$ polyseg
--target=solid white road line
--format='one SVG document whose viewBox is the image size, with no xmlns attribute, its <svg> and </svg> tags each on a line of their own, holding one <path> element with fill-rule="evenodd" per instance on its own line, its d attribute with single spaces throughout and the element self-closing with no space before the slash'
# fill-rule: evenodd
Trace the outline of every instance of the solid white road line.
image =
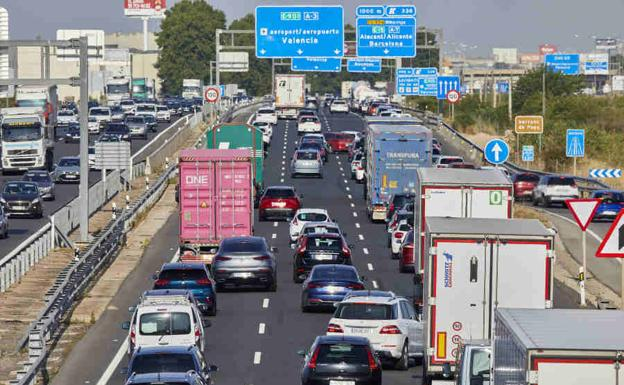
<svg viewBox="0 0 624 385">
<path fill-rule="evenodd" d="M 378 288 L 378 285 L 376 281 L 374 279 L 372 282 L 373 287 L 376 289 Z"/>
<path fill-rule="evenodd" d="M 101 377 L 98 381 L 96 385 L 107 385 L 115 370 L 118 366 L 126 353 L 128 348 L 128 340 L 126 339 L 122 344 L 117 352 L 105 370 Z"/>
<path fill-rule="evenodd" d="M 268 308 L 269 306 L 269 302 L 270 302 L 269 298 L 264 298 L 262 304 L 262 308 Z"/>
<path fill-rule="evenodd" d="M 253 361 L 254 365 L 259 365 L 261 362 L 261 352 L 255 352 Z"/>
<path fill-rule="evenodd" d="M 369 253 L 369 252 L 367 248 L 363 248 L 363 250 L 364 254 L 368 255 Z"/>
<path fill-rule="evenodd" d="M 259 323 L 258 334 L 265 334 L 265 331 L 266 327 L 265 323 Z"/>
<path fill-rule="evenodd" d="M 280 179 L 280 183 L 283 183 L 284 181 L 284 179 Z"/>
<path fill-rule="evenodd" d="M 352 199 L 352 195 L 350 194 L 347 195 L 348 199 Z"/>
<path fill-rule="evenodd" d="M 359 241 L 360 239 L 361 241 L 364 240 L 364 236 L 362 234 L 358 234 Z"/>
<path fill-rule="evenodd" d="M 373 271 L 374 269 L 373 270 L 373 266 L 370 262 L 369 264 L 368 262 L 367 267 L 369 271 Z"/>
</svg>

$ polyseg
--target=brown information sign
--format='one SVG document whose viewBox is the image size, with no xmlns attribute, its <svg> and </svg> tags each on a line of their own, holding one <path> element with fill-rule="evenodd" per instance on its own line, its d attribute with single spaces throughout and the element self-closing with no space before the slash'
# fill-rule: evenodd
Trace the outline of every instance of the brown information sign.
<svg viewBox="0 0 624 385">
<path fill-rule="evenodd" d="M 515 134 L 543 134 L 543 116 L 515 116 Z"/>
</svg>

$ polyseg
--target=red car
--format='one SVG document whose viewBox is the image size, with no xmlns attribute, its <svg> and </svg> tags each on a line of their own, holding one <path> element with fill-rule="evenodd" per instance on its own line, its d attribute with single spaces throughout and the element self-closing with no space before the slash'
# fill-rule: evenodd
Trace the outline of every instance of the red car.
<svg viewBox="0 0 624 385">
<path fill-rule="evenodd" d="M 513 175 L 513 182 L 514 198 L 518 200 L 527 199 L 529 200 L 532 199 L 533 190 L 538 183 L 540 179 L 538 175 L 531 173 L 521 173 Z"/>
<path fill-rule="evenodd" d="M 399 268 L 400 272 L 405 273 L 410 272 L 414 272 L 415 266 L 414 243 L 414 230 L 410 230 L 406 236 L 401 247 L 400 255 L 399 260 Z"/>
<path fill-rule="evenodd" d="M 290 220 L 295 215 L 296 211 L 302 207 L 301 200 L 302 196 L 298 196 L 294 188 L 290 186 L 272 186 L 267 188 L 260 200 L 259 205 L 259 220 L 263 221 L 270 218 Z"/>
<path fill-rule="evenodd" d="M 349 150 L 349 146 L 353 143 L 356 137 L 355 134 L 343 133 L 326 133 L 325 136 L 326 140 L 333 152 L 346 152 Z"/>
</svg>

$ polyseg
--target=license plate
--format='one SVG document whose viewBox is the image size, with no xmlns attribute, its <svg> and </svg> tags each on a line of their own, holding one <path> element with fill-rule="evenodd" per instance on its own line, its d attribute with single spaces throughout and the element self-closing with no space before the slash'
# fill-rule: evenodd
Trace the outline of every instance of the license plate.
<svg viewBox="0 0 624 385">
<path fill-rule="evenodd" d="M 603 214 L 606 215 L 616 215 L 616 212 L 614 211 L 604 211 Z"/>
<path fill-rule="evenodd" d="M 354 334 L 369 334 L 372 329 L 366 328 L 351 328 L 351 332 Z"/>
<path fill-rule="evenodd" d="M 334 380 L 333 380 L 330 380 L 329 385 L 355 385 L 355 381 Z"/>
<path fill-rule="evenodd" d="M 314 259 L 319 260 L 332 260 L 334 257 L 332 255 L 324 254 L 315 254 L 313 257 Z"/>
<path fill-rule="evenodd" d="M 286 206 L 286 203 L 284 202 L 272 202 L 272 207 L 275 207 L 282 208 Z"/>
<path fill-rule="evenodd" d="M 12 207 L 13 210 L 18 211 L 25 211 L 26 209 L 26 207 L 20 206 L 16 206 Z"/>
<path fill-rule="evenodd" d="M 76 176 L 74 175 L 65 175 L 65 178 L 70 179 L 76 179 Z"/>
<path fill-rule="evenodd" d="M 242 278 L 247 279 L 245 278 L 250 278 L 254 275 L 251 273 L 245 272 L 247 273 L 233 273 L 232 276 L 234 278 Z"/>
</svg>

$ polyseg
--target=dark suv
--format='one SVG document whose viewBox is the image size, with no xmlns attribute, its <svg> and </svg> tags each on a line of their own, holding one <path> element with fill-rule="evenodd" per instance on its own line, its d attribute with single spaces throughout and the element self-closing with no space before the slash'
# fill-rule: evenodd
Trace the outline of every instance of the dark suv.
<svg viewBox="0 0 624 385">
<path fill-rule="evenodd" d="M 408 203 L 413 203 L 416 196 L 412 193 L 396 193 L 391 196 L 389 200 L 389 206 L 387 211 L 386 222 L 388 222 L 392 217 L 395 211 L 400 209 L 404 207 Z"/>
<path fill-rule="evenodd" d="M 37 183 L 21 181 L 12 181 L 6 183 L 3 190 L 0 198 L 0 202 L 5 208 L 7 214 L 11 216 L 16 215 L 28 215 L 37 218 L 41 218 L 43 215 L 43 208 L 39 189 Z"/>
<path fill-rule="evenodd" d="M 135 378 L 140 375 L 160 373 L 183 373 L 194 372 L 200 375 L 206 382 L 211 383 L 211 373 L 217 371 L 217 366 L 207 364 L 200 350 L 195 346 L 165 346 L 161 347 L 138 347 L 133 354 L 129 362 L 127 373 L 128 380 Z"/>
<path fill-rule="evenodd" d="M 197 300 L 200 309 L 203 313 L 214 316 L 217 312 L 217 301 L 215 289 L 215 283 L 210 274 L 205 264 L 201 263 L 166 263 L 154 277 L 155 281 L 152 289 L 183 289 L 191 291 L 193 295 Z"/>
<path fill-rule="evenodd" d="M 316 233 L 300 236 L 296 246 L 296 250 L 294 255 L 293 274 L 293 282 L 300 283 L 304 281 L 314 265 L 327 264 L 343 264 L 350 265 L 352 264 L 350 247 L 346 242 L 342 235 L 338 234 L 322 233 Z"/>
</svg>

